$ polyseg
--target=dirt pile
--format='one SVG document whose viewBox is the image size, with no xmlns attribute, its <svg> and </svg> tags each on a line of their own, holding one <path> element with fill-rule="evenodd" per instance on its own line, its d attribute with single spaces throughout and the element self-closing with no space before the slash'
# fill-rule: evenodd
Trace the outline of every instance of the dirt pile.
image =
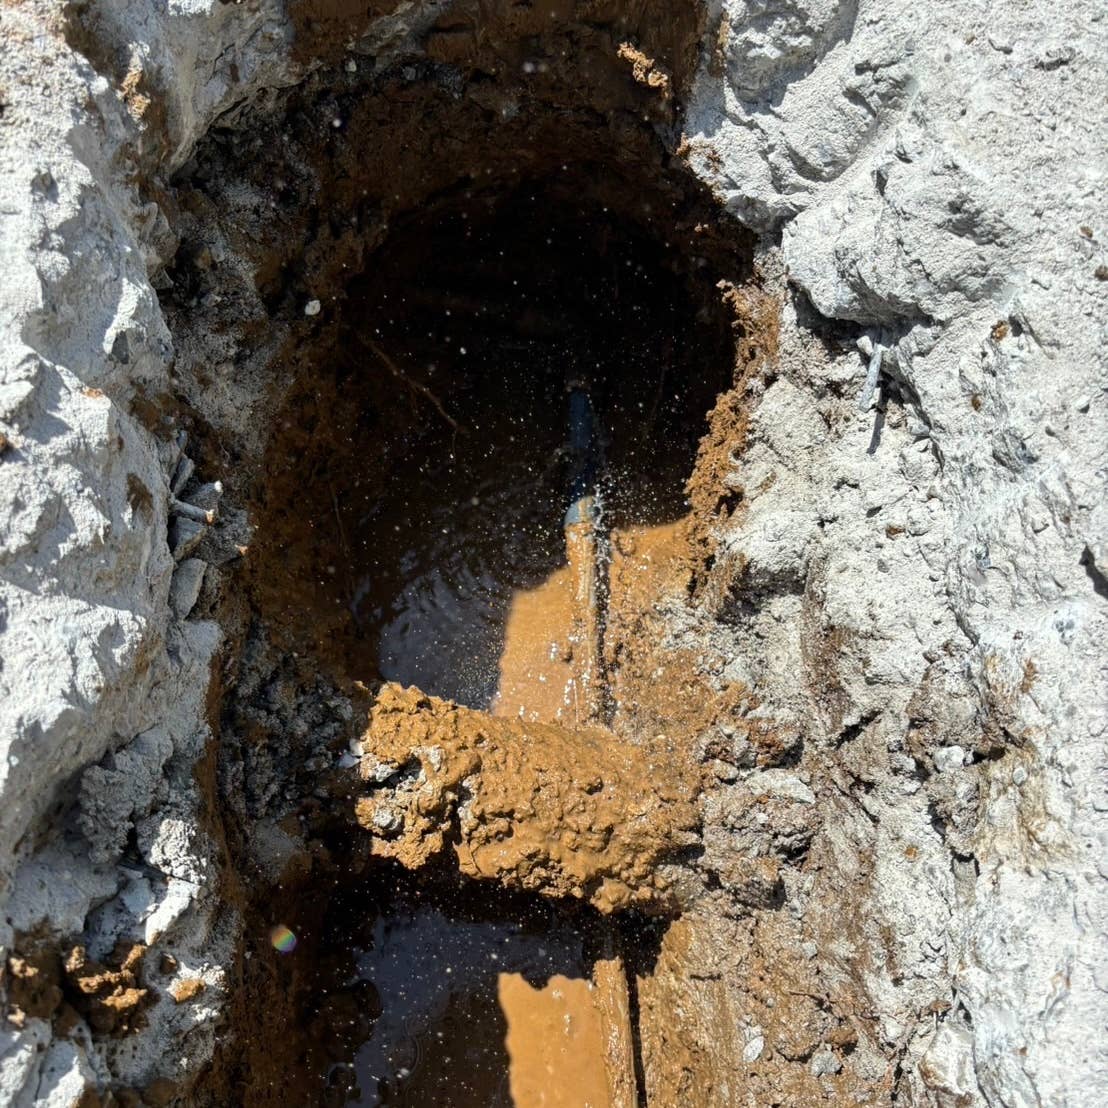
<svg viewBox="0 0 1108 1108">
<path fill-rule="evenodd" d="M 416 870 L 450 844 L 462 875 L 553 896 L 586 900 L 604 914 L 630 907 L 658 910 L 675 907 L 673 892 L 658 872 L 659 865 L 696 843 L 698 776 L 681 752 L 665 740 L 635 747 L 602 728 L 569 730 L 558 725 L 500 719 L 388 684 L 377 695 L 363 741 L 362 778 L 377 785 L 357 806 L 358 821 L 374 834 L 373 852 Z"/>
</svg>

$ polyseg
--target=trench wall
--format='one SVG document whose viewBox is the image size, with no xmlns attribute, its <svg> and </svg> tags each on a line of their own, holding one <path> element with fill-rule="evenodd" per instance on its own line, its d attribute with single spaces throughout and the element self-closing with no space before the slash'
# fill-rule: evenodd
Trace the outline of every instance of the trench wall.
<svg viewBox="0 0 1108 1108">
<path fill-rule="evenodd" d="M 1105 582 L 1103 321 L 1108 260 L 1098 190 L 1104 26 L 1095 5 L 1070 2 L 1041 11 L 1019 4 L 751 0 L 708 5 L 672 143 L 727 209 L 759 236 L 763 286 L 780 302 L 777 346 L 756 384 L 743 455 L 710 517 L 720 556 L 689 643 L 711 643 L 729 679 L 745 683 L 802 735 L 808 760 L 797 774 L 740 783 L 739 789 L 784 790 L 792 819 L 818 826 L 817 865 L 788 877 L 789 908 L 829 990 L 840 985 L 872 1016 L 856 1044 L 800 1044 L 801 1069 L 819 1079 L 845 1064 L 917 1104 L 1089 1104 L 1108 1092 L 1104 1058 L 1091 1032 L 1103 1018 L 1103 819 Z M 239 414 L 240 458 L 260 456 L 265 421 L 241 416 L 261 394 L 265 366 L 296 323 L 271 321 L 233 242 L 216 262 L 246 291 L 234 309 L 255 322 L 244 355 L 233 334 L 204 328 L 220 304 L 196 302 L 188 325 L 172 333 L 158 301 L 179 237 L 172 178 L 213 125 L 236 143 L 236 112 L 326 65 L 380 65 L 451 47 L 443 4 L 402 4 L 351 30 L 343 5 L 210 2 L 55 4 L 30 0 L 0 12 L 0 194 L 3 198 L 3 334 L 0 345 L 0 947 L 8 961 L 2 987 L 21 1013 L 0 1027 L 0 1098 L 6 1103 L 72 1104 L 86 1089 L 183 1089 L 211 1057 L 239 939 L 234 887 L 211 798 L 209 680 L 219 681 L 220 627 L 195 615 L 197 598 L 251 538 L 249 518 L 232 502 L 198 547 L 171 508 L 172 485 L 188 467 L 174 400 Z M 688 998 L 667 996 L 666 975 L 640 999 L 646 1011 L 683 1004 L 681 1036 L 646 1048 L 654 1102 L 744 1103 L 775 1035 L 771 988 L 751 969 L 775 950 L 775 916 L 709 926 L 710 949 L 662 951 L 719 981 Z M 750 847 L 738 792 L 708 821 L 707 847 L 726 857 Z M 79 973 L 36 966 L 36 946 L 83 950 L 112 978 L 81 993 Z M 213 508 L 238 458 L 178 484 L 203 509 Z M 82 999 L 73 1034 L 58 1033 L 56 989 Z M 714 1033 L 722 1011 L 742 1030 L 732 1043 Z M 680 1088 L 672 1090 L 661 1059 L 677 1057 Z M 136 944 L 146 969 L 128 979 Z"/>
</svg>

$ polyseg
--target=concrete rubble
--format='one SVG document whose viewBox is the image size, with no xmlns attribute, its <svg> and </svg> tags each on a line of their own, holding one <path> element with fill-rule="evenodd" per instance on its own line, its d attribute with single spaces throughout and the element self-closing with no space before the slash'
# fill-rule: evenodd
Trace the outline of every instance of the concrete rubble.
<svg viewBox="0 0 1108 1108">
<path fill-rule="evenodd" d="M 756 690 L 764 712 L 799 729 L 801 768 L 722 758 L 721 783 L 702 803 L 703 847 L 733 906 L 663 947 L 660 966 L 696 961 L 712 982 L 675 1041 L 645 1044 L 651 1103 L 755 1104 L 759 1079 L 806 1098 L 851 1079 L 879 1088 L 895 1055 L 899 1102 L 916 1105 L 1089 1105 L 1108 1101 L 1106 1002 L 1108 504 L 1106 494 L 1108 265 L 1103 91 L 1108 17 L 1089 0 L 1047 5 L 966 0 L 931 6 L 899 0 L 708 0 L 701 48 L 675 147 L 730 214 L 757 236 L 757 262 L 780 312 L 776 352 L 727 483 L 743 506 L 712 519 L 719 604 L 674 618 L 672 640 L 725 659 L 721 678 Z M 159 299 L 182 232 L 172 181 L 206 136 L 234 134 L 240 112 L 334 64 L 416 65 L 446 2 L 404 2 L 346 35 L 339 4 L 27 0 L 0 9 L 0 214 L 0 903 L 0 1105 L 134 1104 L 133 1090 L 185 1090 L 211 1060 L 229 997 L 242 914 L 225 891 L 230 862 L 209 780 L 223 635 L 213 597 L 254 534 L 246 502 L 223 489 L 234 473 L 197 470 L 171 404 L 209 392 L 207 416 L 238 421 L 240 458 L 258 458 L 266 440 L 263 366 L 295 325 L 283 318 L 249 339 L 250 355 L 234 371 L 234 335 L 201 333 L 215 302 L 195 305 L 188 329 L 172 331 Z M 869 1039 L 795 1009 L 811 1040 L 793 1047 L 744 969 L 785 943 L 820 981 L 869 1013 Z M 78 1001 L 95 964 L 93 998 L 142 990 L 140 1019 L 110 1030 Z M 257 309 L 242 243 L 228 242 L 219 267 Z M 687 1056 L 713 1079 L 670 1087 L 659 1059 Z M 318 326 L 330 306 L 305 290 L 295 326 Z M 33 1003 L 18 1004 L 17 976 L 39 956 Z M 663 982 L 642 995 L 643 1012 L 676 1010 Z M 648 92 L 669 88 L 636 53 Z M 741 1030 L 712 1044 L 721 1017 Z"/>
</svg>

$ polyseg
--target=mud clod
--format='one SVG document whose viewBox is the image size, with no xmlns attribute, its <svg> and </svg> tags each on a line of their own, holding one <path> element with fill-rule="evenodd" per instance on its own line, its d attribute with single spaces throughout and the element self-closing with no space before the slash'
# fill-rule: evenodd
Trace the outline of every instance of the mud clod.
<svg viewBox="0 0 1108 1108">
<path fill-rule="evenodd" d="M 74 946 L 64 960 L 65 979 L 72 991 L 74 1005 L 95 1031 L 107 1034 L 123 1035 L 137 1030 L 141 1025 L 143 1010 L 153 1001 L 150 992 L 142 986 L 140 978 L 142 961 L 147 949 L 142 943 L 119 946 L 105 965 L 88 957 L 84 946 Z"/>
<path fill-rule="evenodd" d="M 697 774 L 665 739 L 635 746 L 601 728 L 571 730 L 551 724 L 501 719 L 388 683 L 377 694 L 362 743 L 369 754 L 364 775 L 371 782 L 379 761 L 411 767 L 398 788 L 375 788 L 356 805 L 359 823 L 374 834 L 373 852 L 416 870 L 450 846 L 463 875 L 553 897 L 581 899 L 606 914 L 632 907 L 659 912 L 676 908 L 675 892 L 658 873 L 659 866 L 698 840 Z"/>
</svg>

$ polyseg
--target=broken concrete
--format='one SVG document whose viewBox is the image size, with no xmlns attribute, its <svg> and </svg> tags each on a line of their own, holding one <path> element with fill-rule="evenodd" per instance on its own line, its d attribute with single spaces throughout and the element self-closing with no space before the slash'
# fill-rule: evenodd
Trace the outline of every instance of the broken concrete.
<svg viewBox="0 0 1108 1108">
<path fill-rule="evenodd" d="M 623 149 L 679 151 L 726 209 L 760 237 L 758 282 L 778 315 L 774 340 L 741 364 L 743 388 L 720 404 L 694 499 L 692 595 L 658 598 L 657 655 L 680 656 L 686 688 L 794 730 L 789 766 L 759 764 L 731 719 L 689 712 L 718 785 L 704 801 L 706 847 L 727 888 L 666 933 L 657 967 L 640 981 L 646 1087 L 651 1104 L 809 1102 L 829 1096 L 874 1103 L 1083 1105 L 1105 1099 L 1103 843 L 1105 572 L 1103 315 L 1108 284 L 1102 192 L 1104 23 L 1095 5 L 852 3 L 726 0 L 629 25 L 619 5 L 557 5 L 535 5 L 484 27 L 474 6 L 408 3 L 352 27 L 343 4 L 115 2 L 64 6 L 29 0 L 0 15 L 0 164 L 4 246 L 0 469 L 0 940 L 9 1020 L 0 1031 L 0 1101 L 67 1104 L 84 1095 L 183 1094 L 211 1058 L 241 935 L 233 866 L 219 824 L 283 819 L 333 763 L 352 723 L 332 689 L 296 681 L 242 636 L 234 569 L 253 541 L 250 485 L 295 367 L 282 348 L 325 341 L 343 271 L 361 271 L 393 221 L 468 170 L 507 173 L 452 115 L 408 163 L 408 133 L 372 169 L 378 211 L 341 191 L 367 149 L 344 136 L 400 132 L 414 116 L 407 95 L 478 106 L 499 139 L 540 106 L 601 117 L 591 155 L 642 127 Z M 42 940 L 106 965 L 117 943 L 140 944 L 149 1006 L 122 1038 L 14 999 Z M 225 735 L 220 799 L 213 781 L 208 680 L 222 640 L 265 742 Z M 252 135 L 288 133 L 290 103 L 301 126 L 280 174 L 251 177 Z M 310 868 L 313 846 L 282 824 L 281 871 Z M 218 479 L 229 488 L 212 523 L 172 513 L 175 501 L 201 507 Z M 559 20 L 573 33 L 569 64 L 533 45 Z M 663 708 L 646 696 L 625 714 L 631 729 Z M 387 109 L 358 83 L 376 72 L 388 86 Z M 180 485 L 183 424 L 198 462 Z M 329 205 L 364 222 L 316 219 Z M 208 983 L 185 1004 L 174 999 L 194 979 Z M 380 108 L 377 133 L 356 113 Z M 391 202 L 398 180 L 421 182 Z"/>
</svg>

